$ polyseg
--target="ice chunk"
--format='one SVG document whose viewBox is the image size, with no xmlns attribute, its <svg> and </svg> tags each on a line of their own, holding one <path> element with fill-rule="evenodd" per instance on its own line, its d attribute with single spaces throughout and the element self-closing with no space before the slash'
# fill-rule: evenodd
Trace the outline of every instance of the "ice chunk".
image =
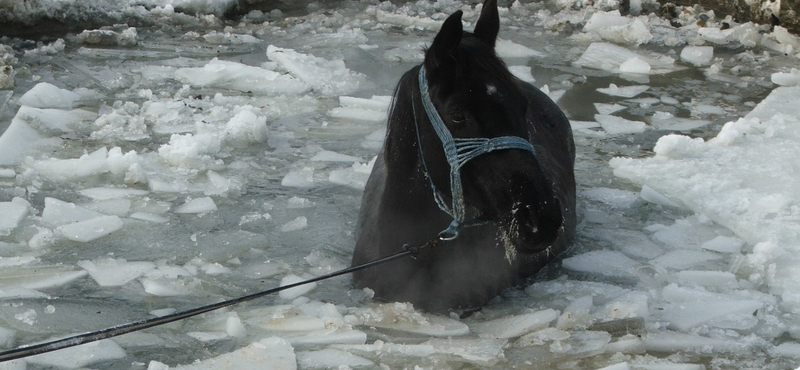
<svg viewBox="0 0 800 370">
<path fill-rule="evenodd" d="M 680 351 L 702 351 L 706 353 L 719 351 L 726 352 L 735 352 L 744 350 L 744 346 L 727 338 L 723 339 L 706 337 L 698 335 L 681 333 L 670 331 L 650 332 L 643 340 L 648 351 L 652 351 L 670 353 Z"/>
<path fill-rule="evenodd" d="M 445 337 L 463 335 L 469 333 L 469 327 L 465 324 L 459 321 L 449 318 L 441 316 L 422 313 L 415 311 L 412 304 L 398 302 L 378 305 L 371 308 L 361 308 L 355 309 L 352 313 L 359 321 L 363 325 L 397 330 L 419 334 L 440 337 Z"/>
<path fill-rule="evenodd" d="M 65 237 L 70 240 L 80 242 L 89 242 L 105 236 L 122 229 L 124 225 L 123 221 L 117 216 L 101 216 L 86 220 L 60 226 L 55 229 Z"/>
<path fill-rule="evenodd" d="M 297 370 L 297 360 L 292 346 L 286 340 L 275 337 L 271 338 L 266 338 L 240 349 L 212 358 L 186 365 L 177 366 L 173 369 L 180 370 L 207 370 L 230 369 L 249 369 L 260 368 L 268 363 L 270 369 L 277 370 Z"/>
<path fill-rule="evenodd" d="M 309 283 L 286 289 L 279 292 L 280 299 L 288 300 L 292 300 L 296 298 L 304 295 L 316 289 L 317 285 L 316 283 Z M 285 286 L 294 284 L 299 283 L 306 280 L 312 276 L 302 277 L 292 274 L 288 275 L 284 276 L 281 280 L 280 286 Z"/>
<path fill-rule="evenodd" d="M 608 43 L 601 42 L 590 44 L 578 60 L 572 63 L 580 67 L 594 68 L 616 73 L 620 72 L 620 66 L 627 61 L 635 58 L 647 63 L 650 67 L 650 74 L 662 74 L 671 72 L 678 69 L 674 64 L 674 59 L 668 56 L 662 55 L 649 56 L 634 52 L 624 47 Z"/>
<path fill-rule="evenodd" d="M 637 57 L 634 57 L 627 60 L 620 65 L 619 69 L 621 73 L 642 74 L 649 74 L 651 68 L 650 64 L 643 60 Z"/>
<path fill-rule="evenodd" d="M 574 300 L 565 308 L 563 313 L 559 316 L 555 326 L 557 329 L 564 330 L 568 330 L 577 325 L 585 325 L 588 323 L 589 313 L 593 306 L 593 300 L 591 295 L 587 295 Z"/>
<path fill-rule="evenodd" d="M 367 339 L 367 334 L 361 331 L 355 330 L 329 329 L 322 330 L 312 331 L 300 336 L 287 336 L 286 339 L 293 345 L 310 345 L 333 344 L 343 344 L 362 345 L 366 343 Z"/>
<path fill-rule="evenodd" d="M 573 271 L 603 276 L 622 277 L 629 277 L 636 276 L 636 268 L 640 265 L 620 252 L 609 250 L 597 250 L 564 259 L 562 263 L 564 268 Z"/>
<path fill-rule="evenodd" d="M 623 105 L 616 104 L 594 103 L 594 108 L 597 109 L 597 113 L 606 115 L 613 114 L 627 108 Z"/>
<path fill-rule="evenodd" d="M 97 114 L 83 109 L 64 110 L 60 109 L 43 109 L 26 106 L 21 106 L 14 119 L 19 119 L 41 130 L 48 131 L 53 131 L 56 133 L 65 133 L 74 131 L 78 128 L 80 123 L 87 122 L 92 122 L 97 118 Z"/>
<path fill-rule="evenodd" d="M 290 232 L 305 229 L 308 225 L 308 219 L 304 216 L 298 216 L 298 217 L 282 225 L 280 230 L 283 232 Z"/>
<path fill-rule="evenodd" d="M 391 97 L 383 96 L 374 96 L 370 99 L 359 98 L 347 96 L 339 96 L 340 107 L 334 108 L 329 111 L 328 115 L 332 117 L 359 120 L 374 122 L 384 122 L 387 118 L 388 110 L 391 103 Z"/>
<path fill-rule="evenodd" d="M 704 249 L 722 253 L 728 253 L 737 254 L 741 252 L 741 250 L 745 243 L 745 241 L 739 238 L 733 237 L 729 237 L 720 235 L 714 238 L 703 243 L 700 247 Z"/>
<path fill-rule="evenodd" d="M 266 118 L 258 116 L 249 110 L 243 109 L 234 115 L 226 124 L 225 130 L 229 138 L 239 142 L 248 143 L 256 143 L 266 141 L 267 137 L 267 131 Z"/>
<path fill-rule="evenodd" d="M 598 88 L 597 91 L 607 95 L 620 97 L 631 98 L 636 96 L 648 90 L 650 86 L 640 85 L 635 85 L 620 87 L 613 83 L 611 83 L 608 88 Z"/>
<path fill-rule="evenodd" d="M 309 90 L 309 85 L 291 76 L 262 68 L 250 66 L 235 62 L 225 61 L 214 58 L 201 68 L 180 68 L 175 71 L 175 76 L 181 81 L 194 86 L 226 89 L 263 94 L 299 94 Z"/>
<path fill-rule="evenodd" d="M 508 40 L 498 39 L 495 46 L 495 50 L 501 58 L 522 58 L 541 57 L 545 56 L 543 53 L 513 42 Z"/>
<path fill-rule="evenodd" d="M 169 280 L 161 278 L 142 278 L 141 281 L 145 292 L 152 295 L 162 297 L 169 297 L 189 294 L 191 290 L 191 286 L 187 286 L 182 280 Z"/>
<path fill-rule="evenodd" d="M 0 137 L 0 165 L 13 165 L 17 164 L 24 154 L 38 143 L 44 137 L 38 131 L 34 129 L 27 123 L 23 119 L 15 117 Z"/>
<path fill-rule="evenodd" d="M 18 99 L 18 104 L 36 108 L 45 108 L 68 109 L 72 108 L 74 102 L 80 99 L 80 95 L 68 90 L 62 89 L 57 87 L 52 84 L 45 82 L 40 82 Z"/>
<path fill-rule="evenodd" d="M 304 369 L 329 369 L 346 367 L 349 368 L 355 368 L 367 366 L 375 366 L 373 362 L 363 357 L 352 354 L 342 350 L 331 348 L 328 348 L 317 351 L 301 352 L 296 353 L 298 366 Z"/>
<path fill-rule="evenodd" d="M 107 173 L 121 177 L 135 170 L 140 162 L 140 158 L 134 149 L 124 154 L 120 147 L 114 147 L 110 149 L 103 147 L 90 153 L 85 154 L 78 158 L 68 159 L 49 159 L 34 161 L 31 165 L 32 168 L 42 175 L 53 180 L 60 181 L 75 180 Z"/>
<path fill-rule="evenodd" d="M 129 262 L 123 259 L 101 259 L 93 261 L 84 260 L 78 262 L 77 265 L 86 270 L 99 286 L 109 287 L 110 286 L 122 286 L 152 270 L 156 267 L 154 263 L 146 261 L 136 262 Z"/>
<path fill-rule="evenodd" d="M 690 131 L 707 125 L 711 123 L 711 121 L 705 120 L 700 120 L 676 117 L 668 112 L 657 111 L 653 115 L 650 121 L 651 125 L 661 130 L 682 131 Z"/>
<path fill-rule="evenodd" d="M 596 34 L 605 40 L 613 42 L 631 45 L 638 45 L 650 41 L 653 37 L 648 28 L 640 19 L 636 18 L 623 17 L 617 9 L 609 12 L 594 12 L 582 31 Z"/>
<path fill-rule="evenodd" d="M 686 270 L 676 272 L 677 281 L 683 285 L 691 285 L 713 287 L 721 287 L 734 288 L 738 287 L 737 281 L 735 276 L 733 273 L 725 271 L 708 271 Z"/>
<path fill-rule="evenodd" d="M 26 358 L 27 362 L 38 365 L 72 369 L 82 368 L 97 362 L 120 359 L 126 356 L 125 351 L 117 344 L 113 340 L 107 339 L 56 351 Z"/>
<path fill-rule="evenodd" d="M 507 344 L 507 340 L 502 339 L 482 338 L 451 338 L 445 339 L 433 338 L 423 343 L 423 345 L 431 345 L 436 353 L 459 357 L 462 360 L 481 367 L 488 367 L 493 365 L 504 359 L 504 349 Z"/>
<path fill-rule="evenodd" d="M 640 197 L 644 200 L 651 203 L 666 206 L 680 208 L 682 207 L 680 205 L 667 198 L 663 195 L 656 191 L 652 188 L 644 184 L 640 192 Z"/>
<path fill-rule="evenodd" d="M 16 331 L 2 327 L 0 327 L 0 348 L 11 348 L 14 343 L 14 338 Z M 24 366 L 23 369 L 24 370 Z"/>
<path fill-rule="evenodd" d="M 792 68 L 790 72 L 776 72 L 771 75 L 771 81 L 777 85 L 786 86 L 796 86 L 800 85 L 800 69 Z"/>
<path fill-rule="evenodd" d="M 365 165 L 356 161 L 353 165 L 348 168 L 331 170 L 328 180 L 333 183 L 348 186 L 356 189 L 363 190 L 369 177 L 373 162 Z"/>
<path fill-rule="evenodd" d="M 87 272 L 82 270 L 75 270 L 71 267 L 59 266 L 39 266 L 4 266 L 0 271 L 0 289 L 16 288 L 33 289 L 44 289 L 64 285 L 87 275 Z"/>
<path fill-rule="evenodd" d="M 19 197 L 15 197 L 9 202 L 0 202 L 0 222 L 0 236 L 9 234 L 18 227 L 18 226 L 27 215 L 31 206 L 27 201 Z"/>
<path fill-rule="evenodd" d="M 290 334 L 295 333 L 307 334 L 311 332 L 318 332 L 327 329 L 328 322 L 321 318 L 312 316 L 302 311 L 297 307 L 293 305 L 281 305 L 277 306 L 268 307 L 250 312 L 252 318 L 247 320 L 248 323 L 270 331 Z"/>
<path fill-rule="evenodd" d="M 665 305 L 661 314 L 662 319 L 669 322 L 669 328 L 681 331 L 687 331 L 692 328 L 705 324 L 709 324 L 712 320 L 724 318 L 731 315 L 752 315 L 758 310 L 762 308 L 764 304 L 758 301 L 750 300 L 721 299 L 719 300 L 707 300 L 687 302 L 682 302 L 673 304 Z"/>
<path fill-rule="evenodd" d="M 647 125 L 643 122 L 630 120 L 615 116 L 598 114 L 593 117 L 607 133 L 611 135 L 620 135 L 638 133 L 643 132 L 647 129 Z"/>
<path fill-rule="evenodd" d="M 586 197 L 612 206 L 616 208 L 628 208 L 638 199 L 638 195 L 634 192 L 624 190 L 601 187 L 590 189 L 581 192 L 581 195 Z"/>
<path fill-rule="evenodd" d="M 293 170 L 286 174 L 281 182 L 281 186 L 296 188 L 310 188 L 314 186 L 314 182 L 313 177 L 314 172 L 313 168 L 309 167 L 305 167 Z"/>
<path fill-rule="evenodd" d="M 267 51 L 267 56 L 313 89 L 324 95 L 346 94 L 355 91 L 366 80 L 366 76 L 359 73 L 353 72 L 346 68 L 344 61 L 340 59 L 331 61 L 311 55 L 302 54 L 292 49 L 279 48 L 269 44 Z"/>
<path fill-rule="evenodd" d="M 712 59 L 714 50 L 712 46 L 686 46 L 681 52 L 680 57 L 682 61 L 698 66 L 709 65 Z"/>
<path fill-rule="evenodd" d="M 216 211 L 217 207 L 215 203 L 212 198 L 208 197 L 197 198 L 191 199 L 182 204 L 174 209 L 174 213 L 187 214 L 195 214 L 211 212 Z"/>
<path fill-rule="evenodd" d="M 310 159 L 311 161 L 332 162 L 356 162 L 360 160 L 360 158 L 331 151 L 323 150 L 316 154 Z"/>
<path fill-rule="evenodd" d="M 100 201 L 120 198 L 142 196 L 147 195 L 149 192 L 145 190 L 122 188 L 100 187 L 96 187 L 94 188 L 90 188 L 79 190 L 78 193 L 89 198 Z"/>
<path fill-rule="evenodd" d="M 46 197 L 44 201 L 45 206 L 42 212 L 42 221 L 46 222 L 55 226 L 63 225 L 76 222 L 83 221 L 103 216 L 101 213 L 76 205 L 73 203 L 66 202 L 50 197 Z"/>
<path fill-rule="evenodd" d="M 535 79 L 532 75 L 531 68 L 530 66 L 521 65 L 519 66 L 509 66 L 508 68 L 511 73 L 516 77 L 525 82 L 531 83 L 535 83 Z"/>
<path fill-rule="evenodd" d="M 709 261 L 715 261 L 723 258 L 718 254 L 706 251 L 686 250 L 675 250 L 666 253 L 650 261 L 651 264 L 659 267 L 674 270 L 683 270 L 688 268 L 692 268 L 696 266 L 700 266 Z"/>
<path fill-rule="evenodd" d="M 505 339 L 518 337 L 531 332 L 545 328 L 553 321 L 558 318 L 558 313 L 554 310 L 548 309 L 529 313 L 509 316 L 493 320 L 476 323 L 472 325 L 472 329 L 480 336 L 486 338 L 496 338 Z"/>
<path fill-rule="evenodd" d="M 138 42 L 138 33 L 135 27 L 129 27 L 118 31 L 114 29 L 107 29 L 85 30 L 76 36 L 76 41 L 80 43 L 107 46 L 121 46 L 125 47 L 130 46 L 135 46 Z"/>
</svg>

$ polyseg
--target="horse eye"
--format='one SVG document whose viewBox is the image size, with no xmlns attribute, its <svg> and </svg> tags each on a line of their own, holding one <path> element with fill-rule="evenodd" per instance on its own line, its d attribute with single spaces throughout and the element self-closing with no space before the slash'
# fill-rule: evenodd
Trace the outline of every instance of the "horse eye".
<svg viewBox="0 0 800 370">
<path fill-rule="evenodd" d="M 452 122 L 456 124 L 461 124 L 465 122 L 466 118 L 463 111 L 460 109 L 452 109 L 449 113 L 449 117 Z"/>
</svg>

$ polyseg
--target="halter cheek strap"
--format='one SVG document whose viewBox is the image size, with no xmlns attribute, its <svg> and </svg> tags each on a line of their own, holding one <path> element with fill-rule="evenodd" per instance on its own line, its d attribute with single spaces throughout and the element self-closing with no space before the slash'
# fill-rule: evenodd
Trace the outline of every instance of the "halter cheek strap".
<svg viewBox="0 0 800 370">
<path fill-rule="evenodd" d="M 439 239 L 444 240 L 452 240 L 458 237 L 459 233 L 463 228 L 480 224 L 475 220 L 467 221 L 466 216 L 460 170 L 467 162 L 483 154 L 498 150 L 513 149 L 525 150 L 535 155 L 535 150 L 532 144 L 523 138 L 516 136 L 504 136 L 492 138 L 453 138 L 435 107 L 430 97 L 424 65 L 420 68 L 418 76 L 420 95 L 426 114 L 442 144 L 447 161 L 450 167 L 450 184 L 452 199 L 452 204 L 448 207 L 441 194 L 436 188 L 428 172 L 423 151 L 419 127 L 414 99 L 412 99 L 412 106 L 416 128 L 418 146 L 424 171 L 429 181 L 437 206 L 454 219 L 447 228 L 439 233 Z"/>
</svg>

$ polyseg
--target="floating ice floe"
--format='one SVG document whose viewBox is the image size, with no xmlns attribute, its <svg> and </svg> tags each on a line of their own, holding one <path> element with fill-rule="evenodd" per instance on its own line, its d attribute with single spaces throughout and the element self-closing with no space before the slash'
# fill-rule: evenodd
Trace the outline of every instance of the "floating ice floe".
<svg viewBox="0 0 800 370">
<path fill-rule="evenodd" d="M 650 86 L 641 85 L 637 85 L 625 86 L 621 87 L 613 83 L 611 83 L 608 88 L 598 88 L 597 91 L 607 95 L 620 97 L 631 98 L 636 96 L 648 90 Z"/>
<path fill-rule="evenodd" d="M 781 296 L 787 306 L 798 307 L 800 303 L 793 267 L 799 263 L 796 251 L 796 237 L 800 232 L 795 220 L 798 216 L 791 199 L 800 199 L 798 178 L 790 175 L 795 172 L 784 158 L 800 158 L 796 143 L 800 138 L 797 119 L 800 115 L 796 102 L 800 97 L 800 87 L 778 87 L 744 118 L 727 123 L 714 139 L 706 141 L 675 135 L 663 136 L 656 145 L 654 157 L 639 160 L 622 158 L 612 159 L 610 163 L 616 175 L 647 186 L 726 227 L 755 248 L 746 257 L 746 263 L 752 272 L 749 277 L 751 283 L 768 284 L 771 293 Z M 781 174 L 781 181 L 774 181 L 774 174 Z"/>
<path fill-rule="evenodd" d="M 650 67 L 648 71 L 649 74 L 665 74 L 681 68 L 674 65 L 675 60 L 669 56 L 653 54 L 652 56 L 643 52 L 638 53 L 617 45 L 601 42 L 597 42 L 591 44 L 573 64 L 577 66 L 598 69 L 616 73 L 631 73 L 631 71 L 643 72 L 646 69 L 645 64 Z M 624 68 L 620 67 L 625 64 Z"/>
<path fill-rule="evenodd" d="M 227 369 L 249 369 L 262 367 L 266 364 L 269 364 L 270 369 L 279 370 L 297 370 L 297 359 L 293 347 L 286 341 L 277 337 L 271 337 L 259 341 L 234 351 L 215 357 L 203 360 L 190 364 L 176 366 L 174 369 L 179 370 L 214 370 L 226 368 Z"/>
<path fill-rule="evenodd" d="M 346 96 L 339 96 L 340 107 L 333 108 L 328 112 L 328 116 L 345 119 L 351 119 L 375 122 L 385 122 L 387 118 L 389 107 L 393 99 L 389 96 L 374 96 L 369 99 Z"/>
<path fill-rule="evenodd" d="M 97 284 L 105 287 L 122 286 L 135 279 L 152 270 L 156 267 L 154 263 L 147 261 L 129 262 L 123 259 L 115 259 L 105 258 L 92 261 L 85 260 L 77 262 L 77 265 L 87 271 Z"/>
<path fill-rule="evenodd" d="M 59 226 L 54 230 L 69 240 L 79 242 L 89 242 L 108 235 L 123 228 L 124 222 L 118 216 L 108 215 L 105 215 Z"/>
<path fill-rule="evenodd" d="M 78 158 L 62 159 L 52 158 L 26 161 L 25 165 L 31 168 L 44 177 L 57 181 L 69 181 L 80 180 L 89 177 L 109 173 L 123 178 L 130 173 L 135 173 L 140 171 L 137 166 L 140 160 L 135 150 L 123 153 L 120 147 L 114 147 L 109 150 L 105 146 L 92 152 L 83 155 Z"/>
<path fill-rule="evenodd" d="M 68 90 L 62 89 L 46 82 L 42 82 L 37 84 L 18 99 L 18 104 L 22 106 L 27 106 L 35 108 L 71 109 L 76 101 L 80 99 L 80 95 Z"/>
<path fill-rule="evenodd" d="M 366 76 L 347 69 L 343 60 L 328 60 L 310 55 L 303 54 L 291 49 L 286 49 L 269 45 L 267 49 L 267 56 L 273 61 L 316 91 L 324 95 L 333 95 L 350 93 L 358 89 L 366 80 Z"/>
<path fill-rule="evenodd" d="M 790 72 L 777 72 L 772 74 L 770 79 L 774 83 L 781 86 L 796 86 L 800 85 L 800 69 L 792 68 Z"/>
<path fill-rule="evenodd" d="M 601 115 L 599 114 L 594 116 L 595 119 L 606 132 L 611 135 L 619 135 L 637 133 L 643 132 L 647 129 L 647 125 L 643 122 L 630 120 L 611 115 Z"/>
<path fill-rule="evenodd" d="M 351 313 L 360 325 L 370 326 L 438 337 L 460 336 L 469 333 L 469 327 L 462 322 L 449 318 L 437 315 L 421 313 L 413 309 L 413 306 L 407 303 L 388 303 L 375 306 L 362 308 L 354 308 Z"/>
<path fill-rule="evenodd" d="M 270 95 L 277 94 L 299 94 L 308 90 L 310 86 L 304 82 L 292 76 L 259 67 L 250 66 L 240 63 L 222 60 L 214 58 L 203 67 L 197 68 L 180 68 L 175 71 L 175 76 L 181 81 L 196 87 L 219 88 Z"/>
<path fill-rule="evenodd" d="M 544 54 L 528 47 L 505 39 L 498 39 L 495 46 L 495 50 L 498 56 L 509 59 L 522 58 L 543 57 Z"/>
<path fill-rule="evenodd" d="M 0 202 L 0 213 L 3 217 L 0 217 L 0 236 L 8 235 L 15 229 L 17 228 L 22 221 L 28 214 L 31 207 L 27 201 L 19 197 L 15 197 L 9 202 Z"/>
<path fill-rule="evenodd" d="M 614 10 L 606 12 L 594 12 L 588 21 L 584 26 L 582 31 L 598 35 L 602 39 L 608 41 L 635 46 L 650 41 L 653 37 L 647 25 L 639 18 L 623 17 L 618 10 Z"/>
<path fill-rule="evenodd" d="M 680 56 L 681 60 L 687 63 L 692 64 L 696 66 L 701 66 L 710 64 L 714 54 L 714 50 L 712 46 L 687 46 L 682 49 Z"/>
<path fill-rule="evenodd" d="M 0 271 L 0 289 L 46 289 L 67 284 L 75 280 L 88 275 L 86 271 L 73 269 L 73 267 L 36 265 L 37 266 L 4 266 Z"/>
<path fill-rule="evenodd" d="M 29 357 L 24 360 L 29 363 L 37 365 L 74 369 L 82 368 L 98 362 L 120 359 L 125 357 L 126 353 L 117 343 L 109 339 L 98 341 L 44 354 Z"/>
<path fill-rule="evenodd" d="M 117 46 L 128 47 L 135 46 L 138 42 L 138 33 L 136 27 L 129 27 L 118 31 L 114 29 L 115 27 L 93 30 L 85 30 L 76 36 L 77 43 L 107 46 Z"/>
<path fill-rule="evenodd" d="M 218 210 L 216 204 L 211 197 L 202 197 L 198 198 L 191 199 L 182 204 L 174 209 L 174 213 L 191 214 L 197 214 L 211 212 Z"/>
<path fill-rule="evenodd" d="M 513 65 L 508 67 L 509 71 L 516 77 L 525 82 L 531 83 L 535 83 L 535 79 L 532 75 L 530 66 L 526 66 L 522 65 L 518 66 L 517 65 Z"/>
</svg>

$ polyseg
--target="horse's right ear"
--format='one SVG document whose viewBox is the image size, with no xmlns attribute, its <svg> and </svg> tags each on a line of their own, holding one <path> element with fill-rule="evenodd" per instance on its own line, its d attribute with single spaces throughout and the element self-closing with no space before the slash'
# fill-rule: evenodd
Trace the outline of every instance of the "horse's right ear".
<svg viewBox="0 0 800 370">
<path fill-rule="evenodd" d="M 475 26 L 474 35 L 493 48 L 496 42 L 497 36 L 499 32 L 499 14 L 496 0 L 485 0 L 480 16 Z"/>
<path fill-rule="evenodd" d="M 463 33 L 463 28 L 461 20 L 463 12 L 459 10 L 448 17 L 444 22 L 439 32 L 428 50 L 426 57 L 426 64 L 430 62 L 430 67 L 440 67 L 446 65 L 448 61 L 454 58 L 456 50 L 461 41 Z"/>
</svg>

